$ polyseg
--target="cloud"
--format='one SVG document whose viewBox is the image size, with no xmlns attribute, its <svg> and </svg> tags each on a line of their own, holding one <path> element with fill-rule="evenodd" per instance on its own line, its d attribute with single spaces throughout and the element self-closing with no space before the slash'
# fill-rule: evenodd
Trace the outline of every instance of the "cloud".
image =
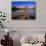
<svg viewBox="0 0 46 46">
<path fill-rule="evenodd" d="M 18 8 L 25 8 L 25 6 L 15 6 Z"/>
<path fill-rule="evenodd" d="M 27 6 L 30 8 L 34 8 L 36 6 L 34 5 L 29 6 L 31 5 Z"/>
<path fill-rule="evenodd" d="M 27 7 L 30 8 L 34 8 L 36 6 L 34 5 L 28 5 L 26 6 L 15 6 L 18 8 L 23 8 Z"/>
</svg>

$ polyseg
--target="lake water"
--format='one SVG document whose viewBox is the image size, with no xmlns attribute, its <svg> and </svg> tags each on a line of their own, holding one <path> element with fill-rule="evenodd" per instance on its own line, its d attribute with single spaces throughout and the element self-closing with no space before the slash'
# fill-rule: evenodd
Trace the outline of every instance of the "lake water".
<svg viewBox="0 0 46 46">
<path fill-rule="evenodd" d="M 26 10 L 28 11 L 24 10 L 15 10 L 17 11 L 12 11 L 12 14 L 15 15 L 21 15 L 26 14 L 34 16 L 35 15 L 35 11 L 33 10 Z"/>
</svg>

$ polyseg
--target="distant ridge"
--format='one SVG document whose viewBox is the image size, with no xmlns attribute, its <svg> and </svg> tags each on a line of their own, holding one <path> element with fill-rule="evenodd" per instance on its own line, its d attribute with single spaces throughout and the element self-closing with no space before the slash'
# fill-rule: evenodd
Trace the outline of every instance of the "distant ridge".
<svg viewBox="0 0 46 46">
<path fill-rule="evenodd" d="M 31 8 L 32 7 L 26 7 L 22 8 L 12 7 L 12 11 L 20 10 L 29 9 L 29 10 L 32 9 L 33 10 L 34 9 L 35 11 L 35 7 Z"/>
</svg>

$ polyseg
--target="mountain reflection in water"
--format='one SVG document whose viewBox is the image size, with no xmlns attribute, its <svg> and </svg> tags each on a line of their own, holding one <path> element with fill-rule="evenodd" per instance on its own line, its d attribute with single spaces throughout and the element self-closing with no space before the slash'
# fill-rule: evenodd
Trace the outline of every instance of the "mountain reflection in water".
<svg viewBox="0 0 46 46">
<path fill-rule="evenodd" d="M 12 11 L 12 17 L 15 18 L 19 17 L 24 18 L 25 15 L 28 15 L 26 16 L 27 18 L 32 17 L 35 18 L 35 11 L 33 10 L 26 10 L 28 11 L 24 10 L 15 10 L 17 11 Z M 23 16 L 22 17 L 22 15 L 23 15 Z M 27 16 L 28 16 L 29 17 L 27 17 Z"/>
</svg>

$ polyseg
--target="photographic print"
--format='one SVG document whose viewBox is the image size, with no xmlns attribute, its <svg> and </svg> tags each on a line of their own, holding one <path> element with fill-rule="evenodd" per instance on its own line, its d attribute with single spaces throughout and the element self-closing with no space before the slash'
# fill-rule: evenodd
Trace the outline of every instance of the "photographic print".
<svg viewBox="0 0 46 46">
<path fill-rule="evenodd" d="M 23 1 L 12 1 L 12 19 L 19 20 L 20 19 L 21 20 L 25 19 L 23 20 L 27 20 L 30 19 L 28 20 L 32 19 L 36 19 L 36 2 L 34 1 L 29 1 L 31 2 L 27 1 L 29 2 Z"/>
</svg>

